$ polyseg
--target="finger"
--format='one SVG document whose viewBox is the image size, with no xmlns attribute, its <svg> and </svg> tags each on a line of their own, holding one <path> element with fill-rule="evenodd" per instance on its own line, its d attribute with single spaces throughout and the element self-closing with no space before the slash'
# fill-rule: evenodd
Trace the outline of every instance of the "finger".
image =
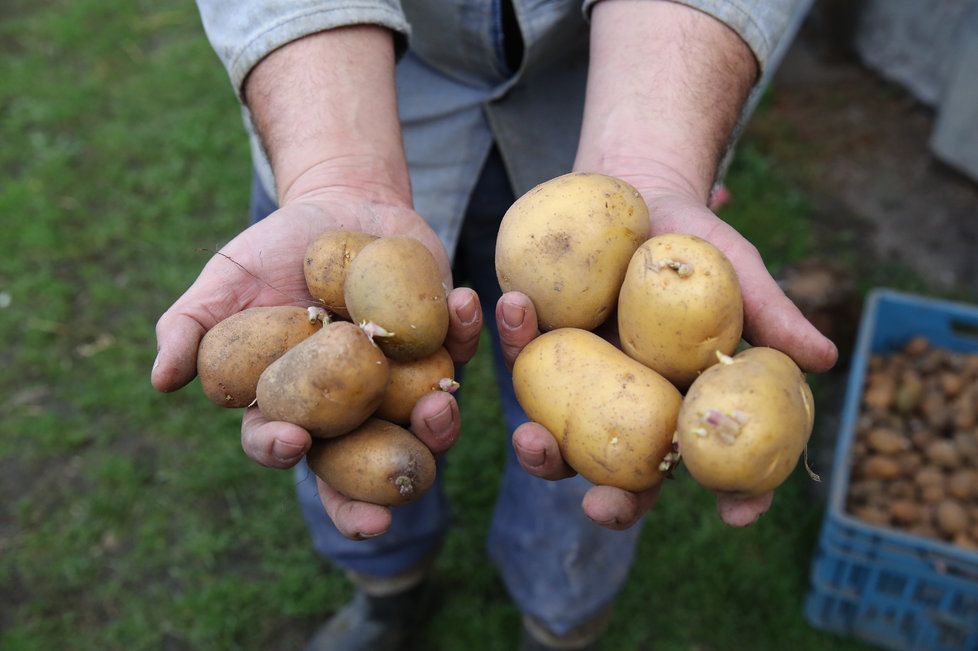
<svg viewBox="0 0 978 651">
<path fill-rule="evenodd" d="M 455 399 L 450 393 L 443 391 L 434 391 L 423 396 L 414 407 L 411 416 L 411 431 L 436 455 L 443 453 L 453 446 L 457 439 L 460 431 L 461 421 L 458 406 Z"/>
<path fill-rule="evenodd" d="M 595 522 L 603 526 L 617 530 L 627 529 L 635 524 L 651 507 L 655 502 L 658 496 L 660 484 L 643 492 L 636 493 L 609 486 L 596 486 L 588 490 L 582 502 L 582 507 L 586 515 Z"/>
<path fill-rule="evenodd" d="M 823 372 L 829 370 L 836 363 L 838 356 L 837 347 L 808 321 L 797 307 L 783 292 L 774 279 L 769 275 L 760 258 L 746 255 L 748 261 L 741 266 L 746 270 L 740 274 L 744 300 L 744 335 L 752 344 L 775 348 L 789 355 L 802 369 L 812 372 Z"/>
<path fill-rule="evenodd" d="M 444 345 L 456 363 L 463 364 L 467 362 L 475 355 L 483 322 L 482 310 L 476 291 L 465 287 L 452 290 L 448 296 L 448 304 L 450 320 L 449 330 Z"/>
<path fill-rule="evenodd" d="M 726 223 L 714 218 L 711 225 L 702 236 L 722 250 L 735 268 L 741 288 L 744 302 L 744 337 L 754 345 L 771 347 L 786 353 L 804 370 L 814 372 L 824 372 L 835 364 L 838 354 L 836 346 L 816 329 L 784 293 L 769 273 L 757 249 Z"/>
<path fill-rule="evenodd" d="M 199 343 L 209 326 L 190 315 L 168 311 L 159 320 L 156 327 L 157 343 L 158 352 L 151 371 L 151 382 L 158 391 L 169 392 L 180 388 L 190 382 L 196 374 L 196 354 Z"/>
<path fill-rule="evenodd" d="M 288 468 L 293 466 L 305 455 L 311 444 L 311 437 L 305 430 L 294 424 L 278 421 L 271 421 L 264 417 L 256 406 L 246 409 L 242 419 L 241 442 L 245 452 L 251 459 L 264 466 L 275 468 Z"/>
<path fill-rule="evenodd" d="M 196 359 L 198 346 L 205 333 L 220 321 L 240 310 L 242 306 L 230 283 L 219 273 L 214 271 L 216 264 L 213 257 L 190 288 L 161 316 L 156 325 L 157 348 L 158 353 L 151 372 L 152 385 L 159 391 L 167 392 L 177 390 L 189 382 L 196 376 Z"/>
<path fill-rule="evenodd" d="M 724 523 L 733 527 L 744 527 L 754 523 L 769 509 L 773 499 L 773 492 L 768 492 L 759 496 L 746 498 L 723 493 L 717 493 L 717 508 L 718 514 Z"/>
<path fill-rule="evenodd" d="M 503 355 L 507 367 L 511 370 L 516 358 L 523 348 L 539 334 L 537 317 L 534 306 L 527 296 L 519 292 L 509 292 L 502 295 L 497 303 L 495 316 Z"/>
<path fill-rule="evenodd" d="M 556 440 L 547 429 L 537 423 L 529 422 L 521 425 L 514 431 L 512 440 L 517 459 L 522 467 L 530 474 L 547 480 L 558 480 L 573 476 L 577 473 L 565 463 L 559 450 Z"/>
<path fill-rule="evenodd" d="M 698 236 L 710 242 L 725 254 L 735 268 L 742 291 L 744 302 L 744 336 L 751 344 L 775 348 L 789 355 L 805 371 L 824 372 L 835 364 L 838 354 L 836 346 L 816 329 L 784 294 L 768 271 L 757 249 L 732 227 L 701 206 L 692 207 L 686 200 L 672 198 L 650 203 L 650 212 L 653 216 L 653 230 L 657 235 L 666 232 L 683 232 Z"/>
<path fill-rule="evenodd" d="M 360 540 L 377 536 L 387 531 L 391 524 L 392 515 L 389 508 L 369 503 L 353 500 L 341 494 L 330 487 L 317 477 L 317 486 L 320 497 L 328 516 L 342 535 L 353 540 Z"/>
</svg>

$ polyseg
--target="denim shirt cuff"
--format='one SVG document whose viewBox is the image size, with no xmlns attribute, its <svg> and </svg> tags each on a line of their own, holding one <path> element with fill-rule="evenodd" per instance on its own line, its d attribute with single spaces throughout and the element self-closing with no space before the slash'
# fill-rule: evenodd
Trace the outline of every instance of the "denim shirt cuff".
<svg viewBox="0 0 978 651">
<path fill-rule="evenodd" d="M 738 34 L 751 50 L 757 62 L 761 73 L 765 71 L 772 55 L 782 37 L 792 13 L 795 0 L 669 0 L 708 14 L 726 25 Z M 590 11 L 599 0 L 584 0 L 583 7 L 585 17 L 589 19 Z"/>
<path fill-rule="evenodd" d="M 388 28 L 394 33 L 395 54 L 398 58 L 406 51 L 410 29 L 402 13 L 386 6 L 353 6 L 322 8 L 287 16 L 274 23 L 242 44 L 224 62 L 234 90 L 239 100 L 244 104 L 243 83 L 253 67 L 273 51 L 288 43 L 308 35 L 339 27 L 361 24 L 370 24 Z"/>
</svg>

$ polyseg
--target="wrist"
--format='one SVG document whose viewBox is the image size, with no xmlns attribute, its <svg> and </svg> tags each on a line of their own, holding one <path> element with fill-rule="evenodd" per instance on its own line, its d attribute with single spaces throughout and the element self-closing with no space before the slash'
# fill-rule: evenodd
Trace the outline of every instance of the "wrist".
<svg viewBox="0 0 978 651">
<path fill-rule="evenodd" d="M 644 151 L 622 150 L 595 152 L 579 152 L 573 171 L 600 173 L 622 179 L 638 189 L 647 203 L 666 196 L 676 196 L 706 205 L 713 182 L 713 172 L 708 173 L 668 149 L 651 146 Z M 654 157 L 647 151 L 658 151 Z"/>
<path fill-rule="evenodd" d="M 327 194 L 341 194 L 354 196 L 361 200 L 409 209 L 412 208 L 411 188 L 407 169 L 403 159 L 391 160 L 376 155 L 358 153 L 354 154 L 336 154 L 304 166 L 297 166 L 303 170 L 297 173 L 287 186 L 279 185 L 279 199 L 282 206 L 320 197 Z"/>
</svg>

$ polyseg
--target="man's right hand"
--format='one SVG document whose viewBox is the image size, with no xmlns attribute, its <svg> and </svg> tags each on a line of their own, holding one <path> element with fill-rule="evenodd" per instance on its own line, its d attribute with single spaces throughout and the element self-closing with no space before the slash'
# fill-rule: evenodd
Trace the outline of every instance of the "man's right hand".
<svg viewBox="0 0 978 651">
<path fill-rule="evenodd" d="M 265 219 L 242 232 L 212 257 L 191 287 L 161 316 L 156 326 L 158 355 L 151 374 L 154 387 L 163 392 L 177 390 L 195 377 L 197 349 L 203 334 L 223 319 L 249 307 L 295 304 L 315 305 L 304 283 L 303 260 L 307 244 L 324 232 L 335 229 L 360 230 L 377 236 L 406 235 L 423 242 L 435 256 L 447 287 L 452 287 L 447 254 L 436 236 L 419 215 L 405 205 L 377 202 L 375 192 L 369 199 L 348 188 L 338 190 L 322 189 L 295 199 Z M 267 420 L 256 406 L 246 410 L 242 422 L 242 445 L 247 455 L 265 467 L 291 468 L 304 456 L 313 441 L 307 431 L 292 424 Z M 412 413 L 411 430 L 437 455 L 451 447 L 459 433 L 460 421 L 457 403 L 451 393 L 435 392 L 420 400 Z M 482 322 L 481 308 L 474 290 L 459 287 L 448 294 L 450 325 L 445 345 L 456 363 L 465 363 L 475 354 Z M 389 508 L 348 500 L 320 482 L 320 493 L 327 512 L 341 532 L 354 539 L 381 534 L 391 525 Z"/>
</svg>

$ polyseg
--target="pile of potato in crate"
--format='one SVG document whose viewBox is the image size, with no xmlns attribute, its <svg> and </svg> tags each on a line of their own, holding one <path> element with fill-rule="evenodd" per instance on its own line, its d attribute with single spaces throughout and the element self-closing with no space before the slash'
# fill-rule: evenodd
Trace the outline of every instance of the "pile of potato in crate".
<svg viewBox="0 0 978 651">
<path fill-rule="evenodd" d="M 914 337 L 900 351 L 873 355 L 869 361 L 853 449 L 852 472 L 846 510 L 856 517 L 876 525 L 896 528 L 924 537 L 943 540 L 967 549 L 978 549 L 978 354 L 953 352 L 930 344 L 925 337 Z"/>
</svg>

